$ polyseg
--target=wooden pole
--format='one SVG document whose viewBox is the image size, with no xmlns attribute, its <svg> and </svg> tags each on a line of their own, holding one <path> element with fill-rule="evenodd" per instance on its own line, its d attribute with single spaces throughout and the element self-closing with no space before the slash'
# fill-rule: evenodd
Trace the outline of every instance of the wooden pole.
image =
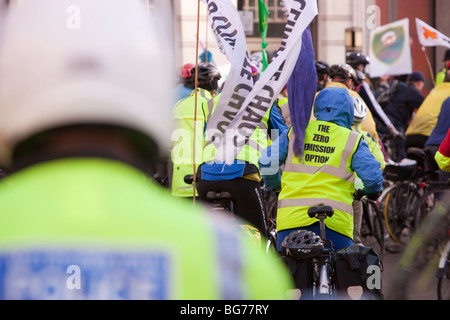
<svg viewBox="0 0 450 320">
<path fill-rule="evenodd" d="M 194 121 L 193 144 L 193 153 L 192 151 L 193 159 L 193 203 L 195 206 L 196 198 L 196 152 L 195 154 L 196 148 L 196 128 L 197 114 L 198 90 L 198 61 L 199 39 L 199 35 L 200 13 L 200 0 L 198 0 L 197 19 L 196 47 L 195 64 L 195 78 L 194 93 L 195 99 L 194 97 L 195 102 L 194 113 Z"/>
<path fill-rule="evenodd" d="M 436 85 L 434 74 L 434 72 L 433 72 L 431 64 L 427 54 L 426 55 L 426 50 L 424 46 L 422 46 L 422 51 L 423 51 L 428 65 L 430 70 L 431 78 L 433 83 L 433 87 L 437 86 Z"/>
<path fill-rule="evenodd" d="M 208 20 L 209 16 L 208 15 L 209 11 L 207 7 L 206 9 L 206 26 L 205 31 L 206 29 L 205 38 L 205 62 L 209 62 L 208 59 L 208 27 Z"/>
</svg>

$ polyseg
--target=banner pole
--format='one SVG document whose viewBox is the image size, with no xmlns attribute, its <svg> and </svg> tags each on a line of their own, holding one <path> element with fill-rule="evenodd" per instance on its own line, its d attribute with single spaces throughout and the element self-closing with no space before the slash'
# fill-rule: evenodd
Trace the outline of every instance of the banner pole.
<svg viewBox="0 0 450 320">
<path fill-rule="evenodd" d="M 199 35 L 200 13 L 200 0 L 198 0 L 197 17 L 196 49 L 195 60 L 195 77 L 194 94 L 195 98 L 194 99 L 195 103 L 194 112 L 194 118 L 193 147 L 192 153 L 193 157 L 193 203 L 195 206 L 196 198 L 196 152 L 195 154 L 196 148 L 196 130 L 197 114 L 198 90 L 198 62 L 199 40 Z"/>
<path fill-rule="evenodd" d="M 426 50 L 424 46 L 422 46 L 422 50 L 424 53 L 427 63 L 429 67 L 432 80 L 433 84 L 433 87 L 437 86 L 436 85 L 436 84 L 433 71 L 431 65 L 430 61 L 427 54 L 426 55 Z"/>
<path fill-rule="evenodd" d="M 206 29 L 205 36 L 205 62 L 209 62 L 208 59 L 208 21 L 209 15 L 208 17 L 209 10 L 210 9 L 206 8 L 206 17 L 205 22 L 206 20 L 206 26 L 205 31 Z"/>
</svg>

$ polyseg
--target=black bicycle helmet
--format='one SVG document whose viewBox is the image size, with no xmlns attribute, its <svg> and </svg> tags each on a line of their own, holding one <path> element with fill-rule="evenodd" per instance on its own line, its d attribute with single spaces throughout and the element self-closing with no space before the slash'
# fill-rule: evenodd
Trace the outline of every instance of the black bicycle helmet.
<svg viewBox="0 0 450 320">
<path fill-rule="evenodd" d="M 216 78 L 218 80 L 222 77 L 219 70 L 214 64 L 206 62 L 204 62 L 198 64 L 198 80 L 201 82 L 208 82 Z M 195 66 L 194 66 L 191 71 L 191 75 L 195 77 Z"/>
<path fill-rule="evenodd" d="M 320 61 L 316 61 L 315 64 L 316 70 L 318 74 L 329 74 L 329 66 L 326 62 Z"/>
<path fill-rule="evenodd" d="M 198 64 L 198 86 L 209 91 L 218 89 L 218 80 L 220 80 L 221 76 L 219 69 L 212 63 L 207 62 L 203 62 Z M 191 72 L 191 77 L 193 82 L 195 83 L 195 65 Z"/>
<path fill-rule="evenodd" d="M 324 249 L 324 243 L 320 237 L 316 234 L 314 232 L 300 229 L 292 232 L 284 239 L 281 245 L 282 255 L 289 256 L 298 259 L 302 260 L 306 260 L 319 255 L 323 253 Z"/>
<path fill-rule="evenodd" d="M 356 69 L 358 66 L 362 64 L 364 66 L 368 65 L 370 62 L 369 58 L 359 52 L 348 52 L 346 55 L 346 63 Z"/>
</svg>

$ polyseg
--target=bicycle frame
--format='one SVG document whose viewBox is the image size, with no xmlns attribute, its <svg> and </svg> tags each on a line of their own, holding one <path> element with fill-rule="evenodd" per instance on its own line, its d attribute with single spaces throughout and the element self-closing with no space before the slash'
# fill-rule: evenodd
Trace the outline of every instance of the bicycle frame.
<svg viewBox="0 0 450 320">
<path fill-rule="evenodd" d="M 333 266 L 333 246 L 331 241 L 327 239 L 324 219 L 333 215 L 333 209 L 330 207 L 312 207 L 308 212 L 308 214 L 311 218 L 314 217 L 319 220 L 320 228 L 320 238 L 326 243 L 330 244 L 329 248 L 325 247 L 324 253 L 318 257 L 312 258 L 313 272 L 313 298 L 319 299 L 324 298 L 334 298 L 335 290 L 333 278 L 334 277 Z M 317 208 L 324 208 L 324 210 L 317 210 Z"/>
</svg>

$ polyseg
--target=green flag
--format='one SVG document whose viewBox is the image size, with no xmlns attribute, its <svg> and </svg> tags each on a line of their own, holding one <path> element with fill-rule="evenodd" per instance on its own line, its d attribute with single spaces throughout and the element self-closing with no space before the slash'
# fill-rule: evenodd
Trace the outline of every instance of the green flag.
<svg viewBox="0 0 450 320">
<path fill-rule="evenodd" d="M 264 0 L 258 0 L 259 8 L 259 30 L 261 34 L 262 46 L 262 57 L 263 55 L 262 62 L 263 66 L 262 70 L 264 71 L 267 67 L 268 66 L 268 62 L 266 50 L 265 50 L 268 45 L 266 41 L 267 30 L 268 24 L 268 20 L 269 12 L 265 5 Z"/>
</svg>

